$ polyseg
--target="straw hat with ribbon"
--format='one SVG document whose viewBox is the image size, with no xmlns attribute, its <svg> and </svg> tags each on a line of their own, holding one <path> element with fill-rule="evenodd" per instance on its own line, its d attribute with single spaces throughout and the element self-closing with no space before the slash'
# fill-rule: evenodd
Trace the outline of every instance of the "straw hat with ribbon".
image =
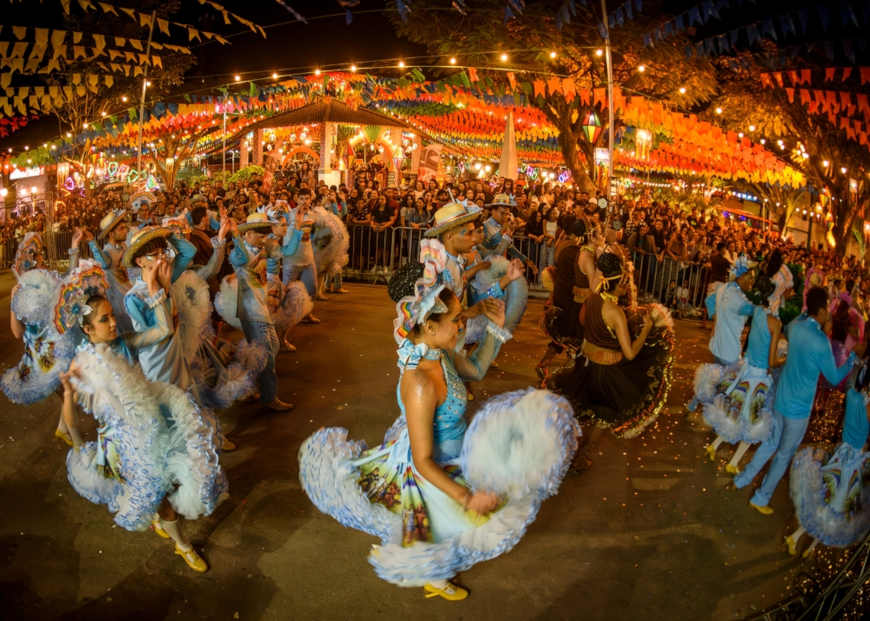
<svg viewBox="0 0 870 621">
<path fill-rule="evenodd" d="M 513 207 L 515 203 L 508 194 L 501 193 L 495 195 L 492 202 L 489 203 L 485 206 L 490 207 L 497 207 L 501 206 L 506 207 Z"/>
<path fill-rule="evenodd" d="M 127 216 L 127 209 L 119 209 L 107 213 L 101 220 L 99 226 L 100 229 L 99 238 L 104 238 Z"/>
<path fill-rule="evenodd" d="M 136 267 L 134 260 L 137 253 L 142 247 L 153 239 L 164 238 L 168 238 L 172 233 L 171 228 L 160 226 L 146 226 L 132 235 L 122 258 L 122 264 L 126 267 Z"/>
<path fill-rule="evenodd" d="M 478 219 L 481 215 L 481 210 L 475 206 L 466 206 L 457 202 L 450 202 L 445 205 L 436 211 L 434 215 L 434 225 L 424 233 L 425 237 L 437 237 L 446 232 L 460 226 Z"/>
<path fill-rule="evenodd" d="M 260 232 L 270 232 L 272 227 L 272 223 L 265 213 L 252 213 L 247 217 L 246 222 L 238 227 L 239 233 L 242 234 L 250 230 L 254 230 Z"/>
</svg>

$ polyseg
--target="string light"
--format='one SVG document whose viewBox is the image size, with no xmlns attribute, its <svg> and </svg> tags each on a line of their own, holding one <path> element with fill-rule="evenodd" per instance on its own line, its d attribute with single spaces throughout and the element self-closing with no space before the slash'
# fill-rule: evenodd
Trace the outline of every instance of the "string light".
<svg viewBox="0 0 870 621">
<path fill-rule="evenodd" d="M 679 93 L 681 94 L 685 94 L 686 92 L 686 88 L 684 87 L 680 87 L 679 89 Z"/>
<path fill-rule="evenodd" d="M 353 63 L 350 67 L 350 71 L 355 73 L 357 70 L 357 66 L 354 64 Z"/>
<path fill-rule="evenodd" d="M 126 103 L 128 101 L 128 97 L 125 95 L 124 94 L 121 98 L 122 102 Z"/>
<path fill-rule="evenodd" d="M 750 132 L 754 132 L 756 130 L 756 126 L 754 124 L 750 124 L 749 126 L 749 130 Z"/>
<path fill-rule="evenodd" d="M 240 75 L 236 74 L 235 76 L 234 74 L 234 81 L 239 82 L 241 79 Z"/>
<path fill-rule="evenodd" d="M 318 68 L 317 67 L 314 71 L 314 74 L 318 76 L 321 75 L 321 70 Z"/>
<path fill-rule="evenodd" d="M 822 162 L 822 166 L 826 168 L 829 166 L 829 161 L 827 160 L 823 160 Z"/>
<path fill-rule="evenodd" d="M 550 59 L 554 59 L 557 57 L 557 53 L 555 51 L 551 51 L 549 54 Z"/>
<path fill-rule="evenodd" d="M 715 109 L 715 113 L 718 115 L 722 114 L 723 110 L 721 107 L 716 107 Z"/>
<path fill-rule="evenodd" d="M 272 75 L 272 79 L 278 79 L 278 75 L 277 72 L 273 72 Z"/>
<path fill-rule="evenodd" d="M 500 58 L 501 62 L 505 62 L 508 60 L 508 56 L 506 53 L 502 53 L 499 58 Z"/>
<path fill-rule="evenodd" d="M 449 64 L 454 65 L 458 62 L 457 61 L 455 57 L 451 57 L 449 60 Z"/>
<path fill-rule="evenodd" d="M 596 56 L 600 57 L 602 56 L 604 52 L 601 48 L 595 50 L 595 52 Z"/>
<path fill-rule="evenodd" d="M 646 68 L 644 64 L 642 64 L 638 66 L 637 70 L 641 73 L 645 72 Z"/>
<path fill-rule="evenodd" d="M 405 68 L 405 63 L 403 60 L 399 60 L 398 65 L 399 68 Z"/>
<path fill-rule="evenodd" d="M 842 167 L 841 166 L 840 171 L 842 174 L 846 174 L 847 170 L 847 168 L 846 167 Z"/>
</svg>

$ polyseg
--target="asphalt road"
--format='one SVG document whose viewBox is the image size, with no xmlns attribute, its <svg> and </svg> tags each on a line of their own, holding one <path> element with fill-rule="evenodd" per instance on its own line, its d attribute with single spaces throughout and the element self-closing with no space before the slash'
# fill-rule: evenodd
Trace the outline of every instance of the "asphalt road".
<svg viewBox="0 0 870 621">
<path fill-rule="evenodd" d="M 221 414 L 221 421 L 240 449 L 223 457 L 232 496 L 210 517 L 184 526 L 212 568 L 204 575 L 195 574 L 173 553 L 172 544 L 150 532 L 132 533 L 115 526 L 106 510 L 79 497 L 66 482 L 65 446 L 52 437 L 60 402 L 56 396 L 31 407 L 14 406 L 0 396 L 0 587 L 3 618 L 146 619 L 475 619 L 736 619 L 767 607 L 784 596 L 801 564 L 787 555 L 782 539 L 796 524 L 784 482 L 771 503 L 777 513 L 766 518 L 748 508 L 749 492 L 723 489 L 730 478 L 723 471 L 731 449 L 720 450 L 722 461 L 714 465 L 704 460 L 702 446 L 709 437 L 696 417 L 687 417 L 684 407 L 696 363 L 708 360 L 706 327 L 699 321 L 678 322 L 675 377 L 668 407 L 657 423 L 638 439 L 622 441 L 605 432 L 591 432 L 590 469 L 567 477 L 558 496 L 547 501 L 521 543 L 512 552 L 466 571 L 458 580 L 471 590 L 471 597 L 460 603 L 424 599 L 420 588 L 402 589 L 379 580 L 365 559 L 373 537 L 346 528 L 314 509 L 299 486 L 296 456 L 300 443 L 320 426 L 340 425 L 375 445 L 398 413 L 394 395 L 397 372 L 391 331 L 394 308 L 383 287 L 349 284 L 350 293 L 317 304 L 321 325 L 297 327 L 293 338 L 299 352 L 278 358 L 279 395 L 298 404 L 290 414 L 271 414 L 255 406 L 240 406 Z M 534 300 L 514 340 L 507 344 L 487 378 L 473 388 L 478 396 L 470 411 L 488 395 L 533 384 L 534 366 L 547 342 L 537 324 L 544 304 Z M 22 350 L 6 328 L 0 331 L 0 366 L 15 364 Z M 0 276 L 0 324 L 7 326 L 11 275 Z"/>
</svg>

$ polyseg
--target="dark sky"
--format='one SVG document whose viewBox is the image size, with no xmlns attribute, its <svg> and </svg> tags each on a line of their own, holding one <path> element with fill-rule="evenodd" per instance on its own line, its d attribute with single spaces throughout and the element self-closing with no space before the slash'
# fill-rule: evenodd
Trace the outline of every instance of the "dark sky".
<svg viewBox="0 0 870 621">
<path fill-rule="evenodd" d="M 147 11 L 154 5 L 175 4 L 181 8 L 171 19 L 218 33 L 230 39 L 231 45 L 225 46 L 212 42 L 204 45 L 192 44 L 198 61 L 188 72 L 180 92 L 192 92 L 229 82 L 237 72 L 245 79 L 277 71 L 282 74 L 309 71 L 316 67 L 347 68 L 351 62 L 404 57 L 425 53 L 424 49 L 397 38 L 387 17 L 387 2 L 383 0 L 361 0 L 353 10 L 353 21 L 348 25 L 338 0 L 283 0 L 310 21 L 306 24 L 300 22 L 276 0 L 222 0 L 226 8 L 263 26 L 268 36 L 264 39 L 236 23 L 225 25 L 219 13 L 195 0 L 125 0 L 117 4 Z M 728 7 L 695 34 L 701 38 L 726 32 L 730 29 L 807 8 L 811 17 L 809 32 L 779 40 L 779 44 L 833 39 L 837 58 L 833 63 L 815 51 L 808 56 L 821 63 L 851 66 L 850 58 L 842 58 L 841 38 L 860 37 L 853 47 L 859 65 L 868 63 L 870 52 L 863 30 L 842 26 L 838 2 L 827 3 L 816 0 L 728 0 Z M 67 28 L 59 0 L 1 0 L 3 24 Z M 0 150 L 11 146 L 17 151 L 26 143 L 33 145 L 57 137 L 57 123 L 44 119 L 0 143 Z M 674 15 L 699 4 L 701 0 L 643 0 L 643 13 L 646 18 L 664 13 Z M 126 24 L 131 30 L 124 33 L 104 32 L 112 28 L 92 15 L 91 20 L 97 33 L 144 37 L 142 30 Z M 818 5 L 827 6 L 831 14 L 831 26 L 822 33 L 816 11 Z M 862 23 L 866 23 L 870 0 L 854 0 L 854 6 Z M 173 43 L 187 44 L 176 29 Z M 81 15 L 78 3 L 72 0 L 73 15 Z M 621 5 L 623 0 L 610 0 L 607 5 L 612 8 Z M 504 0 L 489 0 L 495 5 L 504 6 Z M 1 39 L 8 40 L 12 38 L 5 29 Z M 450 0 L 438 0 L 438 4 L 448 6 Z M 415 0 L 411 3 L 423 4 L 425 0 Z M 161 34 L 156 40 L 167 40 Z"/>
<path fill-rule="evenodd" d="M 371 59 L 394 58 L 423 53 L 421 48 L 397 38 L 387 17 L 384 0 L 362 0 L 353 11 L 353 19 L 348 26 L 344 10 L 335 0 L 285 0 L 289 5 L 309 20 L 307 24 L 296 21 L 293 15 L 275 0 L 225 0 L 221 3 L 229 10 L 264 27 L 268 36 L 265 40 L 240 24 L 225 25 L 220 14 L 194 0 L 176 0 L 182 8 L 171 19 L 224 35 L 232 44 L 224 46 L 214 42 L 191 46 L 197 57 L 197 63 L 188 72 L 181 92 L 229 82 L 237 72 L 243 77 L 255 77 L 254 72 L 273 72 L 308 71 L 331 64 L 347 65 Z M 15 2 L 0 0 L 3 12 L 3 24 L 63 28 L 69 28 L 58 0 L 27 0 Z M 57 123 L 50 117 L 32 123 L 9 138 L 0 141 L 0 149 L 11 147 L 17 153 L 26 144 L 35 145 L 57 137 Z M 148 10 L 154 2 L 127 0 L 119 5 Z M 174 29 L 176 35 L 172 41 L 177 44 L 187 43 Z M 74 15 L 81 12 L 74 0 L 72 6 Z M 98 27 L 93 30 L 105 34 L 114 34 Z M 4 29 L 3 40 L 11 39 Z M 154 40 L 169 41 L 161 36 Z"/>
</svg>

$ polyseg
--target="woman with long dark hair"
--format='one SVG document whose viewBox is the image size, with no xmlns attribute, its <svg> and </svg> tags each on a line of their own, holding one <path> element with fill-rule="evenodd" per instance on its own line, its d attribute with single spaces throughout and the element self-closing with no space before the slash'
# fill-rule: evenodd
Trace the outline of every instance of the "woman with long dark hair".
<svg viewBox="0 0 870 621">
<path fill-rule="evenodd" d="M 611 427 L 618 437 L 635 437 L 654 421 L 665 404 L 670 384 L 670 373 L 673 360 L 673 330 L 669 314 L 660 306 L 643 309 L 620 305 L 620 298 L 630 293 L 631 281 L 630 272 L 619 255 L 606 251 L 596 260 L 601 280 L 594 293 L 586 299 L 581 316 L 584 325 L 582 355 L 576 359 L 573 369 L 556 375 L 549 383 L 554 390 L 569 397 L 579 417 L 592 419 L 600 424 Z"/>
</svg>

